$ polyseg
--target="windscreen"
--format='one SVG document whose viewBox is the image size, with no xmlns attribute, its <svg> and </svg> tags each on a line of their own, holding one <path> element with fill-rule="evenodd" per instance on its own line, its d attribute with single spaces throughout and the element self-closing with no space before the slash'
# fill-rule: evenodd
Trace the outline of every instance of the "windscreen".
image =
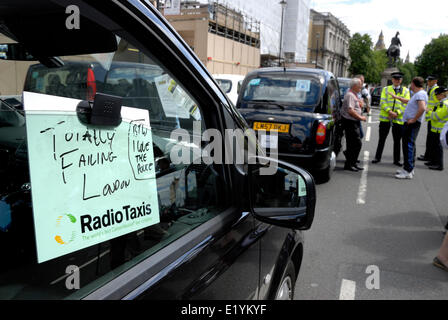
<svg viewBox="0 0 448 320">
<path fill-rule="evenodd" d="M 321 89 L 320 81 L 316 78 L 309 77 L 299 74 L 280 74 L 276 75 L 262 76 L 251 79 L 245 88 L 242 100 L 246 102 L 253 101 L 270 101 L 295 105 L 308 106 L 313 106 L 318 103 Z"/>
</svg>

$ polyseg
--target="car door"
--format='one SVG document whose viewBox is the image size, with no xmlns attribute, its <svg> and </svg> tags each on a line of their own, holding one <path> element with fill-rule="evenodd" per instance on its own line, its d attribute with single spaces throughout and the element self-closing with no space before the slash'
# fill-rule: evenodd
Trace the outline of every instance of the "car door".
<svg viewBox="0 0 448 320">
<path fill-rule="evenodd" d="M 87 5 L 83 2 L 76 2 L 81 8 L 81 35 L 71 38 L 69 33 L 53 23 L 66 17 L 65 8 L 52 4 L 28 10 L 13 6 L 3 17 L 26 21 L 23 25 L 11 24 L 10 32 L 27 32 L 28 45 L 38 53 L 39 48 L 32 46 L 41 40 L 50 56 L 52 49 L 64 51 L 61 60 L 99 62 L 106 70 L 115 64 L 125 62 L 133 70 L 105 83 L 92 71 L 85 81 L 95 82 L 96 93 L 118 93 L 117 88 L 125 86 L 129 89 L 123 95 L 105 96 L 106 102 L 93 101 L 93 109 L 108 111 L 122 105 L 120 124 L 111 127 L 82 114 L 81 101 L 67 94 L 67 74 L 50 78 L 52 70 L 57 70 L 58 61 L 47 61 L 49 72 L 31 74 L 31 80 L 44 83 L 33 92 L 23 92 L 19 85 L 13 91 L 21 98 L 25 111 L 1 109 L 2 116 L 8 115 L 7 125 L 1 127 L 1 171 L 5 174 L 0 189 L 1 218 L 0 240 L 7 248 L 0 272 L 1 298 L 172 299 L 240 299 L 255 298 L 259 276 L 259 250 L 254 219 L 249 213 L 241 210 L 232 187 L 240 183 L 235 167 L 217 163 L 209 164 L 200 156 L 206 145 L 200 138 L 208 128 L 219 132 L 236 125 L 222 94 L 188 49 L 148 4 L 136 1 L 121 1 L 104 8 L 98 4 Z M 50 43 L 44 36 L 49 29 L 66 36 L 58 43 Z M 172 150 L 181 150 L 190 162 L 173 161 L 177 154 Z M 89 44 L 82 41 L 94 30 L 98 30 L 96 41 Z M 14 62 L 24 76 L 31 62 Z M 50 79 L 58 87 L 58 91 L 46 91 Z M 50 18 L 42 23 L 35 23 L 44 14 Z M 154 73 L 152 78 L 143 64 L 149 65 Z M 145 77 L 139 75 L 144 66 Z"/>
</svg>

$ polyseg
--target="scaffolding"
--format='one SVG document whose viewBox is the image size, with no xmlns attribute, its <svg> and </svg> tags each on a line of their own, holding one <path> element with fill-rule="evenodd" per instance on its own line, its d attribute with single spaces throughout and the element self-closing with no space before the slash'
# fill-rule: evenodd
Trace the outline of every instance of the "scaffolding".
<svg viewBox="0 0 448 320">
<path fill-rule="evenodd" d="M 232 9 L 225 5 L 215 2 L 204 4 L 197 1 L 181 1 L 181 9 L 179 15 L 171 15 L 166 18 L 170 21 L 178 21 L 196 19 L 208 19 L 209 32 L 256 48 L 260 48 L 260 22 L 250 17 L 239 11 Z"/>
</svg>

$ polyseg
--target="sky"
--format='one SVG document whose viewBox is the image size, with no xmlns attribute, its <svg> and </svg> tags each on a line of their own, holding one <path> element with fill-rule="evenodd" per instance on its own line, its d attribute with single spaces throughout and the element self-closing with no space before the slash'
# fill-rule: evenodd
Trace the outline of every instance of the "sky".
<svg viewBox="0 0 448 320">
<path fill-rule="evenodd" d="M 399 37 L 402 44 L 400 56 L 404 61 L 408 52 L 409 52 L 411 63 L 422 52 L 425 45 L 429 43 L 433 38 L 437 38 L 441 34 L 448 34 L 448 0 L 428 0 L 426 1 L 416 0 L 311 0 L 311 8 L 319 12 L 329 12 L 339 19 L 349 28 L 351 36 L 357 32 L 361 34 L 369 34 L 375 46 L 381 31 L 383 31 L 384 42 L 387 49 L 390 45 L 391 39 L 399 31 Z"/>
</svg>

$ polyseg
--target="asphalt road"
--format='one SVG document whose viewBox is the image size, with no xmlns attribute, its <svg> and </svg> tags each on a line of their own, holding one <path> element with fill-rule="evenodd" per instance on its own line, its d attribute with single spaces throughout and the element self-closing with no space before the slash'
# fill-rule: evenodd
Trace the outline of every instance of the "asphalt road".
<svg viewBox="0 0 448 320">
<path fill-rule="evenodd" d="M 366 135 L 363 141 L 363 147 L 359 158 L 365 171 L 356 173 L 342 170 L 345 159 L 342 153 L 338 156 L 336 168 L 331 179 L 328 183 L 317 185 L 317 199 L 315 219 L 311 229 L 305 232 L 304 256 L 295 291 L 295 299 L 300 300 L 322 299 L 335 300 L 347 300 L 448 299 L 448 273 L 433 266 L 432 262 L 443 240 L 443 227 L 448 219 L 448 153 L 445 149 L 445 171 L 433 171 L 426 168 L 422 161 L 416 161 L 415 175 L 413 180 L 398 180 L 393 176 L 398 168 L 392 164 L 392 132 L 389 133 L 381 162 L 377 164 L 371 164 L 378 141 L 379 109 L 373 109 L 371 118 L 363 126 Z M 417 155 L 424 153 L 427 126 L 425 122 L 421 127 L 417 141 Z"/>
</svg>

